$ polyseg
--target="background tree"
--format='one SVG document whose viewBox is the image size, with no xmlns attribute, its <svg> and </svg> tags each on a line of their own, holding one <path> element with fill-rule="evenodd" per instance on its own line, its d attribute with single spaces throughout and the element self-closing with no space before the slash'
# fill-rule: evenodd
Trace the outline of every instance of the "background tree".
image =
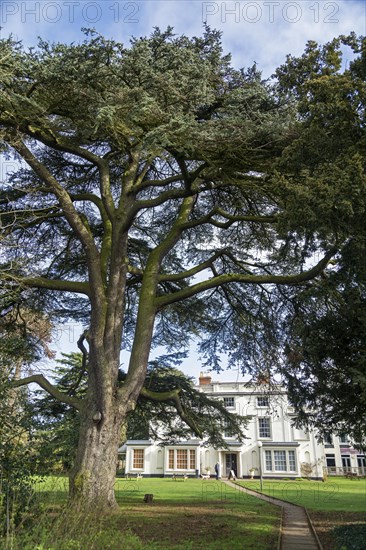
<svg viewBox="0 0 366 550">
<path fill-rule="evenodd" d="M 175 356 L 163 356 L 154 361 L 149 363 L 146 379 L 138 400 L 136 409 L 128 415 L 127 422 L 126 437 L 137 439 L 137 429 L 145 428 L 145 437 L 150 437 L 165 444 L 189 439 L 199 434 L 207 446 L 227 448 L 227 442 L 224 437 L 225 430 L 241 441 L 245 440 L 245 429 L 249 418 L 232 413 L 226 409 L 222 400 L 210 397 L 196 389 L 192 378 L 188 377 L 174 366 L 177 360 Z M 180 415 L 173 414 L 176 409 Z"/>
<path fill-rule="evenodd" d="M 32 417 L 34 429 L 37 434 L 38 438 L 42 440 L 42 445 L 38 452 L 40 462 L 43 468 L 43 473 L 60 471 L 68 472 L 73 464 L 77 446 L 79 428 L 79 414 L 76 409 L 61 402 L 49 394 L 40 390 L 35 392 L 36 396 L 33 402 L 30 412 Z M 79 351 L 62 355 L 61 359 L 56 360 L 52 372 L 53 383 L 58 390 L 68 395 L 76 396 L 81 399 L 85 396 L 87 375 L 82 366 L 83 356 Z"/>
<path fill-rule="evenodd" d="M 15 378 L 19 378 L 23 370 L 27 370 L 31 365 L 43 359 L 50 359 L 54 358 L 54 353 L 50 347 L 52 336 L 53 325 L 48 315 L 44 312 L 34 308 L 32 302 L 32 296 L 28 295 L 23 297 L 19 293 L 9 296 L 0 296 L 0 368 L 7 369 Z"/>
<path fill-rule="evenodd" d="M 285 318 L 285 362 L 280 370 L 289 390 L 290 398 L 298 413 L 299 421 L 315 425 L 321 434 L 330 431 L 349 434 L 359 445 L 365 445 L 366 361 L 364 341 L 366 337 L 365 312 L 365 266 L 366 234 L 365 119 L 366 87 L 365 40 L 352 36 L 336 39 L 322 47 L 311 41 L 301 58 L 289 57 L 286 64 L 277 70 L 281 90 L 297 101 L 299 108 L 299 133 L 282 157 L 280 162 L 293 170 L 293 177 L 302 180 L 305 184 L 291 189 L 285 183 L 284 190 L 293 206 L 288 212 L 297 217 L 287 221 L 295 230 L 300 220 L 306 218 L 304 237 L 314 250 L 317 243 L 309 239 L 309 228 L 317 228 L 317 240 L 327 240 L 331 236 L 344 245 L 323 278 L 314 286 L 290 293 Z M 344 71 L 340 71 L 342 62 L 341 47 L 350 47 L 357 53 Z"/>
<path fill-rule="evenodd" d="M 170 351 L 186 349 L 192 336 L 199 337 L 208 365 L 220 368 L 220 353 L 227 350 L 231 366 L 239 362 L 250 371 L 275 358 L 278 335 L 277 312 L 272 306 L 279 286 L 300 285 L 319 276 L 346 238 L 346 232 L 333 231 L 332 201 L 324 202 L 318 196 L 326 180 L 311 170 L 303 174 L 301 167 L 301 121 L 296 118 L 296 93 L 262 81 L 256 69 L 236 71 L 230 65 L 230 56 L 223 56 L 219 33 L 207 29 L 203 37 L 189 39 L 156 29 L 150 38 L 132 39 L 130 49 L 91 33 L 84 43 L 76 45 L 42 43 L 28 52 L 10 39 L 0 42 L 0 130 L 6 154 L 22 159 L 28 166 L 17 171 L 1 192 L 3 247 L 6 252 L 1 274 L 2 285 L 7 291 L 35 289 L 53 315 L 83 319 L 88 329 L 80 343 L 88 360 L 86 396 L 82 399 L 59 390 L 41 375 L 23 378 L 17 385 L 35 382 L 61 402 L 76 408 L 81 413 L 78 450 L 70 481 L 71 495 L 76 505 L 100 507 L 115 506 L 113 486 L 120 431 L 144 390 L 151 346 L 164 345 Z M 165 398 L 181 415 L 182 405 L 177 387 L 164 395 L 149 389 L 148 398 L 158 402 Z M 125 379 L 118 381 L 120 346 L 130 349 L 130 360 Z M 349 199 L 352 205 L 364 193 L 364 181 L 356 176 Z M 332 179 L 334 201 L 342 194 L 342 165 L 339 161 L 337 178 Z M 347 210 L 337 225 L 357 218 Z M 300 211 L 309 199 L 310 217 Z M 340 41 L 333 46 L 335 58 L 339 58 Z M 313 74 L 303 71 L 303 78 L 313 82 Z M 344 172 L 355 169 L 353 160 L 344 167 Z M 194 417 L 184 416 L 195 432 Z M 332 67 L 333 59 L 323 61 Z"/>
<path fill-rule="evenodd" d="M 30 437 L 31 425 L 31 417 L 28 413 L 28 398 L 26 388 L 14 395 L 14 390 L 8 387 L 8 374 L 3 368 L 0 372 L 0 501 L 0 536 L 10 533 L 11 528 L 19 518 L 19 514 L 29 503 L 32 484 L 31 475 L 37 472 L 38 461 L 37 452 L 33 445 Z"/>
<path fill-rule="evenodd" d="M 321 436 L 330 432 L 348 435 L 359 448 L 364 448 L 366 443 L 366 349 L 365 345 L 366 325 L 365 264 L 364 266 L 365 241 L 357 243 L 351 240 L 347 249 L 349 255 L 343 254 L 344 261 L 320 283 L 317 289 L 306 290 L 294 297 L 291 312 L 287 319 L 287 341 L 285 349 L 286 359 L 282 373 L 289 391 L 290 398 L 298 413 L 298 421 L 304 424 L 316 426 Z"/>
<path fill-rule="evenodd" d="M 39 471 L 42 442 L 35 432 L 28 388 L 19 390 L 9 387 L 9 380 L 18 381 L 23 373 L 29 369 L 34 362 L 54 356 L 49 347 L 52 330 L 52 325 L 46 315 L 31 309 L 31 299 L 28 306 L 21 306 L 19 294 L 1 295 L 0 325 L 0 519 L 0 534 L 9 535 L 11 529 L 21 518 L 21 513 L 29 504 L 32 497 L 33 476 Z"/>
<path fill-rule="evenodd" d="M 128 414 L 125 424 L 121 426 L 120 437 L 120 445 L 128 439 L 153 439 L 166 444 L 193 437 L 199 432 L 207 445 L 216 447 L 227 448 L 227 443 L 223 435 L 228 429 L 239 440 L 245 440 L 245 430 L 248 418 L 230 412 L 224 406 L 222 400 L 210 398 L 195 388 L 193 380 L 175 367 L 181 360 L 180 354 L 159 357 L 149 364 L 146 378 L 135 409 Z M 69 471 L 73 463 L 77 448 L 80 417 L 78 411 L 39 390 L 38 395 L 29 411 L 37 438 L 43 442 L 37 449 L 39 463 L 43 466 L 42 473 L 60 471 Z M 51 375 L 58 390 L 82 399 L 87 389 L 87 373 L 83 371 L 82 364 L 83 357 L 81 353 L 62 354 L 62 359 L 56 361 L 56 366 Z M 121 385 L 125 379 L 126 373 L 120 369 L 118 379 Z M 178 408 L 179 415 L 175 414 Z"/>
</svg>

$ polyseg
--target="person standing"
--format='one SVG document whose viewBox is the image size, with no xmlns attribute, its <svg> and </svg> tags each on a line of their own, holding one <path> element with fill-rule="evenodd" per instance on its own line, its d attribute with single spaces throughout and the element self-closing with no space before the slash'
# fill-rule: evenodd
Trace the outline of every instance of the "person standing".
<svg viewBox="0 0 366 550">
<path fill-rule="evenodd" d="M 236 478 L 235 463 L 233 462 L 231 466 L 231 468 L 228 479 L 233 479 L 235 482 Z"/>
</svg>

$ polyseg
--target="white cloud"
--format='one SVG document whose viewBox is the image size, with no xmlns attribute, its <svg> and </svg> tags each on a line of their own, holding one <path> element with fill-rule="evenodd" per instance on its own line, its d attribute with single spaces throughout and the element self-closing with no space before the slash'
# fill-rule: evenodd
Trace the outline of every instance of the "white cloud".
<svg viewBox="0 0 366 550">
<path fill-rule="evenodd" d="M 232 52 L 234 67 L 249 67 L 255 60 L 266 77 L 285 60 L 286 54 L 301 55 L 306 43 L 310 39 L 323 43 L 342 33 L 346 34 L 353 30 L 358 34 L 366 34 L 366 5 L 365 1 L 339 0 L 334 1 L 298 0 L 261 0 L 236 2 L 161 0 L 142 1 L 90 0 L 41 0 L 3 0 L 0 4 L 0 23 L 2 37 L 13 33 L 16 38 L 24 41 L 27 46 L 35 45 L 38 37 L 68 43 L 82 41 L 81 27 L 95 27 L 100 33 L 127 44 L 131 36 L 149 35 L 155 25 L 164 30 L 170 24 L 178 34 L 201 35 L 205 19 L 212 28 L 223 30 L 223 42 L 225 53 Z M 197 375 L 199 370 L 197 357 L 193 351 L 185 363 L 187 373 Z M 75 343 L 70 341 L 70 335 L 66 335 L 69 339 L 66 349 L 75 350 Z M 232 379 L 238 375 L 232 372 L 219 378 Z M 64 346 L 65 336 L 62 341 Z"/>
<path fill-rule="evenodd" d="M 300 55 L 308 39 L 324 42 L 342 33 L 346 34 L 353 30 L 360 34 L 365 34 L 366 2 L 347 0 L 296 0 L 199 1 L 161 0 L 142 1 L 88 0 L 45 0 L 41 1 L 25 0 L 3 0 L 0 6 L 0 18 L 3 37 L 11 32 L 28 46 L 36 44 L 37 36 L 48 39 L 65 42 L 78 41 L 83 38 L 81 27 L 94 27 L 103 34 L 127 44 L 131 36 L 149 35 L 155 25 L 164 30 L 170 24 L 178 34 L 201 35 L 204 20 L 212 27 L 223 31 L 224 51 L 232 53 L 234 67 L 251 66 L 255 60 L 265 76 L 270 75 L 277 66 L 283 62 L 287 54 Z"/>
<path fill-rule="evenodd" d="M 232 52 L 234 67 L 249 66 L 255 61 L 266 76 L 270 75 L 279 64 L 283 63 L 287 54 L 301 55 L 308 40 L 314 40 L 323 43 L 340 34 L 347 34 L 353 30 L 359 34 L 365 34 L 365 23 L 366 5 L 362 2 L 313 2 L 307 1 L 285 2 L 264 2 L 225 2 L 227 10 L 229 6 L 236 7 L 235 14 L 229 15 L 222 6 L 219 13 L 208 19 L 208 23 L 223 30 L 223 42 L 226 50 Z M 254 5 L 251 12 L 247 6 Z M 262 9 L 255 12 L 254 6 Z M 242 7 L 241 11 L 237 6 Z"/>
</svg>

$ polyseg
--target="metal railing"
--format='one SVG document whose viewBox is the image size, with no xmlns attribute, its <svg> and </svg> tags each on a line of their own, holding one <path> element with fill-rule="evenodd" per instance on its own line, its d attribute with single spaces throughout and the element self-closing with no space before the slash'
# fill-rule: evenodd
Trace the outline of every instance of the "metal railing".
<svg viewBox="0 0 366 550">
<path fill-rule="evenodd" d="M 362 477 L 366 476 L 366 467 L 325 467 L 324 469 L 325 473 L 329 476 L 334 476 L 355 477 Z"/>
</svg>

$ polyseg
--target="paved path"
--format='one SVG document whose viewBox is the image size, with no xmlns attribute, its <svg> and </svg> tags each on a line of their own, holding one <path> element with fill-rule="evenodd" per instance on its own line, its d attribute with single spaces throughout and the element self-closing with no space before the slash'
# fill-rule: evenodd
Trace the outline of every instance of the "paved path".
<svg viewBox="0 0 366 550">
<path fill-rule="evenodd" d="M 283 508 L 282 532 L 280 550 L 322 550 L 320 543 L 315 536 L 311 528 L 304 508 L 251 490 L 234 484 L 229 481 L 224 481 L 227 485 L 243 491 L 251 495 Z"/>
<path fill-rule="evenodd" d="M 284 550 L 300 549 L 309 550 L 319 550 L 320 546 L 311 529 L 305 510 L 301 507 L 293 505 L 287 503 L 283 503 L 283 509 L 284 509 L 282 530 L 281 543 L 281 549 Z"/>
</svg>

